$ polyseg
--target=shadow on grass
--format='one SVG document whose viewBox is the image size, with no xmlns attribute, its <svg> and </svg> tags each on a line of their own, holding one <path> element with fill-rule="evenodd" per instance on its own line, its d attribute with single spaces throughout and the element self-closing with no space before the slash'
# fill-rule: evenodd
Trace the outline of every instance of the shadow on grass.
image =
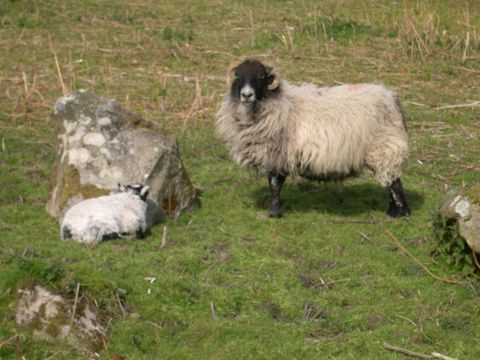
<svg viewBox="0 0 480 360">
<path fill-rule="evenodd" d="M 281 192 L 281 197 L 284 211 L 306 212 L 314 210 L 320 212 L 348 216 L 358 215 L 372 211 L 377 211 L 386 212 L 388 205 L 387 189 L 377 184 L 349 182 L 344 184 L 326 183 L 304 180 L 289 183 L 288 178 Z M 251 196 L 254 198 L 254 203 L 257 208 L 268 210 L 271 205 L 271 196 L 268 186 L 264 186 L 254 191 Z M 413 213 L 417 210 L 420 209 L 424 202 L 424 196 L 417 191 L 406 189 L 405 194 L 410 207 Z"/>
</svg>

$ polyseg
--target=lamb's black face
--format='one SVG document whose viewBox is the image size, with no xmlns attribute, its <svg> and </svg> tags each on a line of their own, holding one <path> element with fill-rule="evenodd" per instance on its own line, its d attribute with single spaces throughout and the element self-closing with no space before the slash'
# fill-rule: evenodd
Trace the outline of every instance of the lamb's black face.
<svg viewBox="0 0 480 360">
<path fill-rule="evenodd" d="M 149 192 L 149 186 L 145 185 L 146 186 L 139 184 L 130 184 L 125 186 L 120 184 L 118 184 L 119 190 L 121 192 L 130 192 L 141 197 L 142 200 L 146 200 L 146 198 Z"/>
<path fill-rule="evenodd" d="M 260 61 L 248 59 L 243 62 L 232 70 L 235 77 L 231 86 L 231 96 L 236 99 L 247 105 L 251 105 L 258 101 L 260 101 L 274 92 L 278 90 L 278 84 L 275 86 L 275 75 L 272 68 L 264 65 Z"/>
</svg>

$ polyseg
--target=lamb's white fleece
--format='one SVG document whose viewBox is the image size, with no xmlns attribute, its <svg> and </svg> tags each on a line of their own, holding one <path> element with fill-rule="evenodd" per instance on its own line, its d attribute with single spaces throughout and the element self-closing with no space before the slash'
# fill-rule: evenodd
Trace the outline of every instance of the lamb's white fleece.
<svg viewBox="0 0 480 360">
<path fill-rule="evenodd" d="M 62 220 L 61 227 L 61 233 L 62 241 L 71 238 L 76 241 L 86 243 L 98 243 L 105 239 L 117 237 L 135 236 L 140 233 L 143 233 L 146 229 L 146 217 L 147 203 L 137 195 L 130 192 L 121 192 L 82 201 L 71 207 L 65 214 Z"/>
</svg>

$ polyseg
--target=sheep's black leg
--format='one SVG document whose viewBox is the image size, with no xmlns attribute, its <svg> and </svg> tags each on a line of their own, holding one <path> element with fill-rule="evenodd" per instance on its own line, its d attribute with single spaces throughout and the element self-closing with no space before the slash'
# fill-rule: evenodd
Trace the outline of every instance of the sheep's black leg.
<svg viewBox="0 0 480 360">
<path fill-rule="evenodd" d="M 271 192 L 272 198 L 272 207 L 269 213 L 270 217 L 278 218 L 282 217 L 282 213 L 280 195 L 281 188 L 284 182 L 286 177 L 282 175 L 275 172 L 268 172 L 268 180 Z"/>
<path fill-rule="evenodd" d="M 402 217 L 410 215 L 410 210 L 405 197 L 401 181 L 398 177 L 397 179 L 393 181 L 389 188 L 389 199 L 390 203 L 387 212 L 388 215 L 392 217 Z"/>
</svg>

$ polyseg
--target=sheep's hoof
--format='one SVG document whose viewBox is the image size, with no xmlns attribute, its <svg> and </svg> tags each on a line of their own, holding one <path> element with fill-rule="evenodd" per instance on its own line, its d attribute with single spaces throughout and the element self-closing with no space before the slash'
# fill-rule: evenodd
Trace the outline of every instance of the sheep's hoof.
<svg viewBox="0 0 480 360">
<path fill-rule="evenodd" d="M 269 211 L 269 217 L 274 218 L 281 218 L 283 215 L 282 211 L 280 210 L 273 209 Z"/>
<path fill-rule="evenodd" d="M 394 218 L 409 217 L 411 213 L 411 212 L 407 205 L 406 207 L 390 207 L 387 211 L 387 215 Z"/>
</svg>

